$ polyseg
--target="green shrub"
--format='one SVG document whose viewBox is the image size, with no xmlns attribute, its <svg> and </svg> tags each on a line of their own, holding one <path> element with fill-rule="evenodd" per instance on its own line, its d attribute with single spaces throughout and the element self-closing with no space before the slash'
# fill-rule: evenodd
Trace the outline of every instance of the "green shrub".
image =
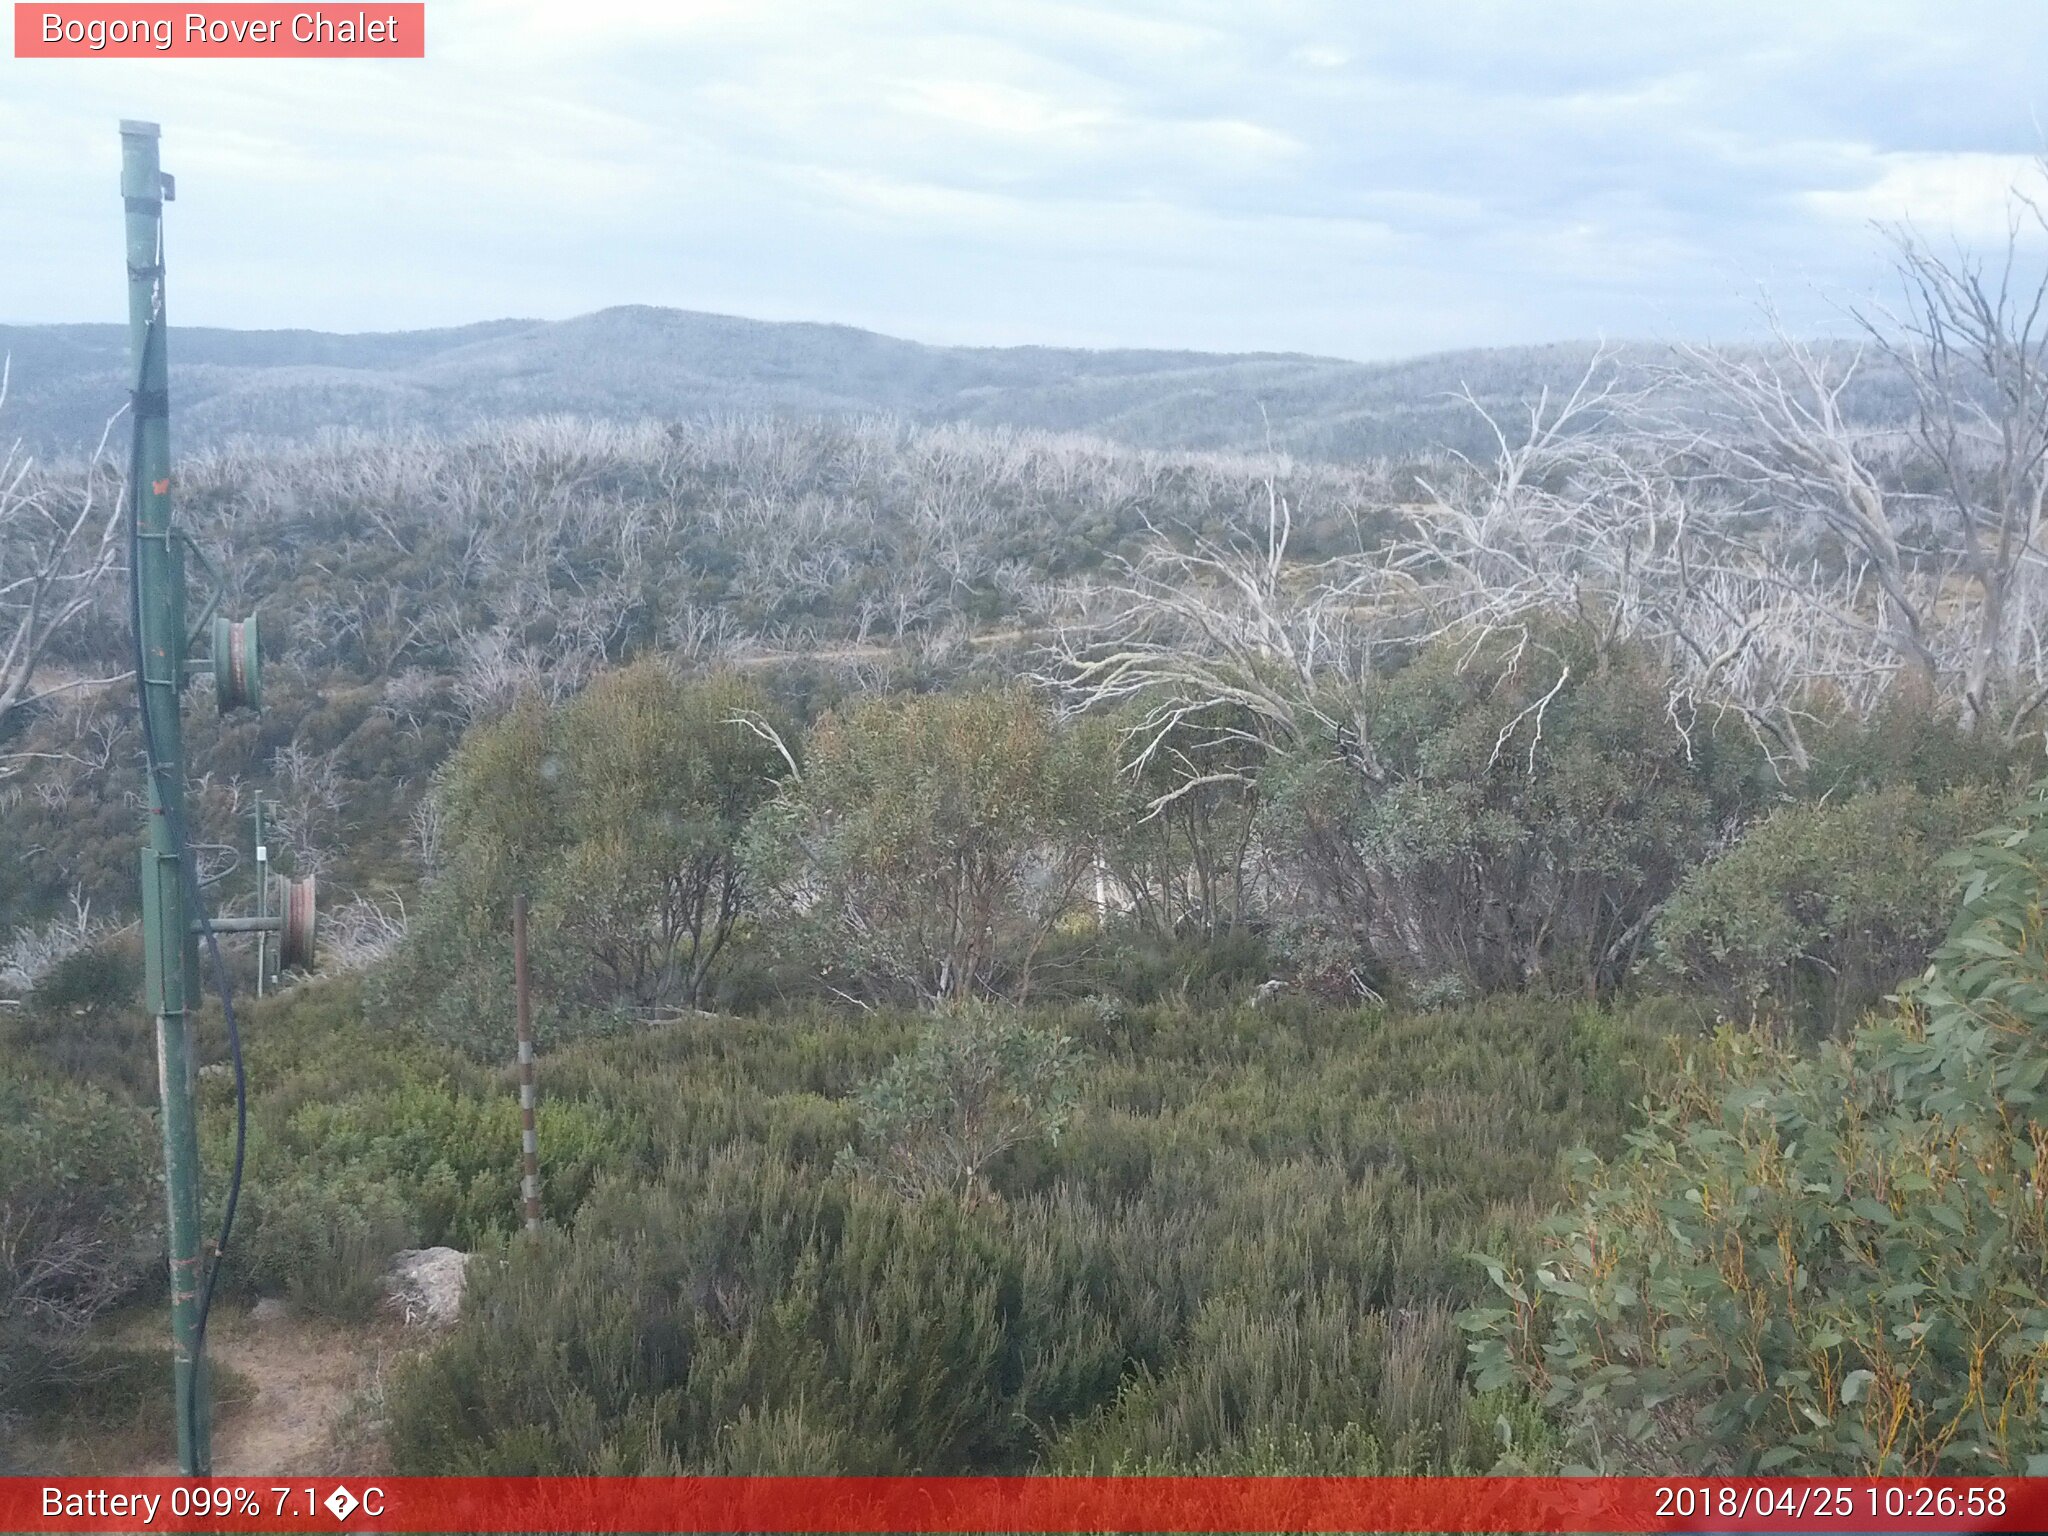
<svg viewBox="0 0 2048 1536">
<path fill-rule="evenodd" d="M 1225 1007 L 1242 1002 L 1273 974 L 1273 959 L 1264 935 L 1244 928 L 1201 939 L 1164 937 L 1147 925 L 1114 923 L 1104 932 L 1087 934 L 1074 947 L 1076 952 L 1070 975 L 1051 980 L 1041 993 L 1047 997 L 1106 996 L 1136 1005 L 1164 1002 L 1207 1008 Z M 1048 946 L 1044 970 L 1053 975 L 1063 957 L 1057 940 Z"/>
<path fill-rule="evenodd" d="M 361 1318 L 376 1305 L 382 1274 L 395 1250 L 428 1243 L 471 1249 L 515 1228 L 520 1220 L 520 1111 L 511 1074 L 482 1072 L 456 1053 L 373 1026 L 363 1015 L 361 987 L 346 982 L 304 986 L 251 1008 L 246 1030 L 251 1122 L 243 1195 L 222 1281 L 242 1295 L 283 1295 L 310 1312 Z M 538 1122 L 546 1156 L 543 1211 L 552 1219 L 568 1220 L 604 1171 L 656 1167 L 643 1124 L 628 1110 L 558 1095 L 543 1098 Z M 209 1170 L 226 1170 L 232 1155 L 232 1085 L 208 1078 L 202 1094 L 203 1158 Z M 208 1221 L 218 1222 L 225 1181 L 208 1179 Z"/>
<path fill-rule="evenodd" d="M 1097 1475 L 1165 1472 L 1175 1468 L 1214 1473 L 1262 1463 L 1285 1472 L 1372 1475 L 1426 1466 L 1453 1471 L 1484 1471 L 1496 1458 L 1491 1433 L 1469 1410 L 1457 1331 L 1443 1306 L 1388 1313 L 1358 1309 L 1344 1293 L 1312 1290 L 1280 1306 L 1226 1294 L 1202 1309 L 1170 1370 L 1132 1381 L 1103 1415 L 1062 1437 L 1056 1471 Z"/>
<path fill-rule="evenodd" d="M 141 956 L 133 947 L 111 940 L 78 949 L 58 962 L 36 982 L 28 1000 L 30 1008 L 53 1014 L 115 1012 L 134 1008 L 143 981 Z"/>
<path fill-rule="evenodd" d="M 703 1001 L 748 894 L 740 866 L 740 843 L 747 819 L 773 792 L 788 766 L 767 738 L 769 701 L 756 684 L 731 674 L 684 682 L 659 661 L 645 661 L 606 675 L 559 711 L 551 727 L 560 843 L 541 876 L 536 905 L 539 937 L 565 965 L 551 986 L 588 1004 L 696 1005 Z"/>
<path fill-rule="evenodd" d="M 1061 922 L 1080 911 L 1117 795 L 1110 733 L 1091 723 L 1062 728 L 1045 707 L 1022 689 L 867 700 L 823 717 L 805 742 L 804 773 L 754 819 L 749 842 L 749 870 L 757 884 L 780 891 L 789 908 L 791 933 L 841 987 L 932 1002 L 1029 994 L 1040 953 Z"/>
<path fill-rule="evenodd" d="M 335 1102 L 302 1104 L 279 1129 L 274 1146 L 295 1165 L 310 1170 L 332 1171 L 411 1193 L 409 1201 L 422 1242 L 468 1247 L 514 1223 L 519 1208 L 521 1121 L 518 1101 L 509 1087 L 493 1096 L 471 1095 L 441 1084 L 414 1081 L 381 1096 L 353 1095 Z M 639 1162 L 634 1129 L 625 1117 L 607 1114 L 594 1105 L 549 1098 L 538 1107 L 538 1131 L 547 1149 L 546 1210 L 557 1218 L 571 1215 L 602 1171 Z"/>
<path fill-rule="evenodd" d="M 1966 892 L 1957 920 L 1903 1013 L 1875 1018 L 1809 1057 L 1763 1037 L 1725 1032 L 1698 1056 L 1619 1161 L 1582 1170 L 1576 1205 L 1553 1223 L 1534 1263 L 1488 1262 L 1506 1304 L 1468 1317 L 1481 1386 L 1520 1382 L 1540 1394 L 1585 1458 L 1615 1470 L 1935 1476 L 2038 1472 L 2048 1465 L 2048 1221 L 2040 1195 L 2048 1021 L 2048 785 L 2041 785 L 2010 824 L 1981 834 L 1950 865 Z"/>
<path fill-rule="evenodd" d="M 90 1086 L 44 1082 L 13 1074 L 0 1077 L 0 1423 L 81 1369 L 81 1340 L 94 1319 L 128 1292 L 160 1255 L 161 1199 L 153 1174 L 157 1164 L 156 1139 L 147 1117 Z"/>
<path fill-rule="evenodd" d="M 505 1053 L 512 1010 L 511 913 L 515 893 L 531 896 L 531 968 L 542 1033 L 554 1042 L 624 1028 L 633 1010 L 696 1005 L 713 996 L 720 962 L 749 902 L 739 860 L 744 825 L 786 769 L 779 751 L 742 720 L 766 720 L 771 703 L 755 684 L 729 675 L 685 681 L 653 659 L 608 673 L 552 712 L 533 699 L 469 732 L 439 776 L 434 797 L 445 820 L 444 855 L 411 933 L 377 983 L 380 1007 L 485 1060 Z"/>
<path fill-rule="evenodd" d="M 226 1274 L 244 1294 L 282 1296 L 304 1313 L 361 1321 L 373 1315 L 382 1300 L 382 1277 L 394 1252 L 417 1245 L 419 1232 L 405 1193 L 339 1170 L 322 1178 L 301 1170 L 283 1182 L 264 1181 L 246 1189 Z"/>
<path fill-rule="evenodd" d="M 1357 706 L 1364 747 L 1318 738 L 1287 748 L 1263 776 L 1263 838 L 1289 869 L 1298 870 L 1317 904 L 1289 917 L 1283 937 L 1302 974 L 1337 992 L 1398 977 L 1443 995 L 1455 976 L 1475 995 L 1500 990 L 1605 991 L 1628 975 L 1658 905 L 1758 791 L 1757 754 L 1737 730 L 1703 721 L 1683 732 L 1667 709 L 1668 681 L 1648 658 L 1606 648 L 1584 627 L 1550 625 L 1524 636 L 1447 637 L 1366 688 Z"/>
<path fill-rule="evenodd" d="M 928 1026 L 917 1045 L 860 1093 L 863 1156 L 849 1160 L 855 1167 L 878 1174 L 908 1198 L 949 1192 L 972 1203 L 988 1192 L 993 1163 L 1013 1148 L 1035 1142 L 1056 1143 L 1076 1100 L 1078 1063 L 1067 1036 L 1032 1025 L 1020 1015 L 986 1006 L 967 1005 L 950 1010 Z"/>
<path fill-rule="evenodd" d="M 1246 743 L 1255 738 L 1258 722 L 1248 709 L 1209 710 L 1175 720 L 1171 711 L 1134 703 L 1108 714 L 1102 722 L 1116 733 L 1126 759 L 1138 759 L 1122 777 L 1122 793 L 1101 851 L 1130 905 L 1128 921 L 1151 945 L 1194 940 L 1205 946 L 1240 939 L 1255 911 L 1256 867 L 1250 852 L 1260 806 L 1256 775 L 1246 772 Z"/>
<path fill-rule="evenodd" d="M 952 1202 L 900 1203 L 876 1190 L 799 1180 L 788 1167 L 747 1159 L 722 1162 L 703 1185 L 604 1194 L 580 1217 L 572 1238 L 516 1246 L 499 1266 L 483 1265 L 470 1315 L 476 1319 L 402 1380 L 393 1400 L 393 1436 L 402 1470 L 510 1473 L 630 1471 L 718 1464 L 734 1454 L 730 1427 L 750 1414 L 811 1412 L 825 1429 L 819 1443 L 849 1457 L 851 1471 L 946 1470 L 1002 1460 L 1017 1430 L 1004 1403 L 1001 1272 L 996 1255 Z"/>
<path fill-rule="evenodd" d="M 1782 807 L 1751 828 L 1731 851 L 1688 874 L 1656 922 L 1657 966 L 1664 974 L 1713 998 L 1735 1020 L 1809 1012 L 1822 1028 L 1838 1028 L 1924 966 L 1947 921 L 1955 878 L 1941 863 L 1943 855 L 1994 811 L 1985 791 L 1961 788 L 1933 797 L 1908 788 L 1889 788 L 1830 804 Z"/>
<path fill-rule="evenodd" d="M 45 1447 L 39 1447 L 33 1464 L 16 1465 L 8 1438 L 0 1435 L 0 1475 L 81 1475 L 125 1470 L 139 1463 L 174 1461 L 177 1451 L 176 1403 L 169 1389 L 174 1374 L 169 1343 L 144 1345 L 89 1340 L 82 1344 L 63 1381 L 47 1381 L 26 1395 L 24 1418 L 47 1441 L 78 1443 L 88 1435 L 89 1455 L 67 1465 L 50 1465 Z M 216 1421 L 239 1412 L 254 1400 L 257 1384 L 251 1377 L 210 1355 L 208 1363 L 209 1387 Z"/>
<path fill-rule="evenodd" d="M 1911 690 L 1896 690 L 1868 716 L 1842 715 L 1826 723 L 1811 742 L 1811 760 L 1799 792 L 1815 801 L 1835 801 L 1882 788 L 1904 788 L 1935 798 L 1953 790 L 1974 788 L 1999 801 L 2016 796 L 2040 762 L 2039 738 L 2021 733 L 2008 738 L 1998 730 L 1971 731 L 1960 728 L 1951 712 L 1911 697 Z"/>
<path fill-rule="evenodd" d="M 152 1021 L 141 1005 L 142 969 L 140 946 L 131 935 L 113 937 L 68 955 L 41 977 L 21 1007 L 0 1016 L 0 1047 L 13 1059 L 31 1062 L 41 1075 L 58 1080 L 89 1083 L 138 1103 L 154 1103 L 156 1094 Z"/>
<path fill-rule="evenodd" d="M 165 1389 L 174 1374 L 169 1343 L 146 1347 L 85 1344 L 80 1347 L 67 1375 L 59 1381 L 46 1380 L 22 1392 L 17 1405 L 28 1419 L 56 1423 L 69 1428 L 127 1426 L 140 1421 L 146 1433 L 161 1427 L 175 1447 L 175 1427 L 169 1393 Z M 0 1449 L 0 1472 L 26 1471 L 6 1465 L 4 1449 Z"/>
</svg>

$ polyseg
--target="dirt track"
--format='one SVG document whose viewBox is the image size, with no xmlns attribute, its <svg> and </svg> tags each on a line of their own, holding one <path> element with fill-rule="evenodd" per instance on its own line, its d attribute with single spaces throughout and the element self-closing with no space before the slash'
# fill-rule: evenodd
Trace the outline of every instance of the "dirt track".
<svg viewBox="0 0 2048 1536">
<path fill-rule="evenodd" d="M 244 1313 L 216 1319 L 209 1331 L 208 1354 L 253 1385 L 255 1396 L 219 1411 L 213 1430 L 214 1472 L 222 1476 L 310 1475 L 377 1468 L 336 1465 L 349 1449 L 337 1445 L 337 1433 L 405 1343 L 395 1328 L 385 1324 L 355 1327 L 291 1318 L 257 1321 Z M 177 1466 L 168 1463 L 143 1469 L 149 1473 L 175 1474 Z"/>
</svg>

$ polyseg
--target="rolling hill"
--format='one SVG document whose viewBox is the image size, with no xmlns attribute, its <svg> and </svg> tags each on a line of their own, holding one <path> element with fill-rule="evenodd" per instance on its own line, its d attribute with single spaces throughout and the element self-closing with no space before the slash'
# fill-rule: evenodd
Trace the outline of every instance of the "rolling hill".
<svg viewBox="0 0 2048 1536">
<path fill-rule="evenodd" d="M 456 430 L 490 418 L 559 413 L 630 419 L 748 413 L 833 416 L 884 413 L 920 422 L 959 422 L 1081 432 L 1160 449 L 1237 449 L 1272 444 L 1305 457 L 1347 459 L 1479 444 L 1475 417 L 1453 394 L 1468 384 L 1481 399 L 1506 404 L 1576 377 L 1591 350 L 1587 344 L 1466 351 L 1392 363 L 1362 363 L 1297 354 L 929 346 L 840 325 L 767 322 L 669 309 L 623 306 L 560 322 L 505 320 L 441 330 L 350 335 L 173 327 L 171 349 L 176 442 L 184 449 L 240 436 L 299 441 L 331 428 Z M 88 446 L 125 396 L 127 332 L 123 325 L 0 325 L 0 353 L 11 357 L 12 383 L 0 429 L 46 454 Z"/>
</svg>

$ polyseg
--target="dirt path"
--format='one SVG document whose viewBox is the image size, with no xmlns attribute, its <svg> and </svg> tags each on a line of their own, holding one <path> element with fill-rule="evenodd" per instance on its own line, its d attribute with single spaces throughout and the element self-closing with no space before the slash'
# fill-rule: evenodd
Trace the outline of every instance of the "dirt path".
<svg viewBox="0 0 2048 1536">
<path fill-rule="evenodd" d="M 255 1384 L 254 1397 L 224 1416 L 215 1433 L 215 1471 L 221 1475 L 309 1474 L 333 1471 L 336 1430 L 380 1371 L 387 1349 L 382 1329 L 350 1329 L 298 1320 L 259 1322 L 243 1317 L 209 1345 L 216 1358 Z"/>
<path fill-rule="evenodd" d="M 224 1476 L 313 1475 L 388 1471 L 388 1453 L 381 1435 L 382 1388 L 388 1372 L 401 1358 L 424 1347 L 426 1335 L 388 1320 L 350 1326 L 286 1316 L 257 1319 L 237 1306 L 217 1309 L 209 1331 L 208 1354 L 217 1367 L 213 1432 L 214 1472 Z M 44 1425 L 0 1449 L 0 1469 L 86 1476 L 177 1475 L 166 1373 L 160 1383 L 151 1372 L 148 1403 L 138 1403 L 132 1414 Z M 119 1321 L 107 1336 L 110 1344 L 157 1345 L 163 1324 L 153 1309 Z"/>
<path fill-rule="evenodd" d="M 842 663 L 864 661 L 880 661 L 909 655 L 911 648 L 904 644 L 864 643 L 795 650 L 767 650 L 738 653 L 722 659 L 729 665 L 740 669 L 769 667 L 799 662 Z M 1004 630 L 971 633 L 964 637 L 972 646 L 983 647 L 1029 639 L 1044 632 L 1013 628 Z"/>
<path fill-rule="evenodd" d="M 337 1456 L 350 1460 L 361 1448 L 336 1442 L 402 1346 L 397 1331 L 388 1324 L 352 1327 L 292 1318 L 258 1320 L 242 1314 L 216 1319 L 209 1330 L 208 1355 L 238 1375 L 254 1393 L 245 1400 L 231 1402 L 218 1410 L 212 1436 L 216 1476 L 310 1475 L 335 1472 Z M 168 1464 L 148 1471 L 169 1474 L 178 1469 Z"/>
<path fill-rule="evenodd" d="M 896 656 L 900 651 L 896 646 L 878 645 L 850 645 L 812 649 L 745 652 L 723 659 L 729 665 L 740 669 L 773 667 L 798 662 L 840 663 L 858 661 L 876 661 Z"/>
</svg>

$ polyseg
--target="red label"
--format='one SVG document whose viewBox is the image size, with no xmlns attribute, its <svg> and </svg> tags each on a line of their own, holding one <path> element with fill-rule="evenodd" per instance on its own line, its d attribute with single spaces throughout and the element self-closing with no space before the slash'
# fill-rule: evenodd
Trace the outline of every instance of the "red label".
<svg viewBox="0 0 2048 1536">
<path fill-rule="evenodd" d="M 25 3 L 14 4 L 14 51 L 16 58 L 179 57 L 327 57 L 424 58 L 424 3 L 379 3 L 363 8 L 278 4 L 263 0 L 197 5 L 94 3 Z"/>
<path fill-rule="evenodd" d="M 906 1478 L 814 1477 L 316 1478 L 175 1479 L 0 1476 L 0 1531 L 179 1533 L 519 1533 L 615 1531 L 700 1536 L 710 1533 L 944 1533 L 1309 1533 L 1715 1533 L 2038 1532 L 2048 1528 L 2048 1479 L 1666 1478 L 1016 1477 Z"/>
</svg>

